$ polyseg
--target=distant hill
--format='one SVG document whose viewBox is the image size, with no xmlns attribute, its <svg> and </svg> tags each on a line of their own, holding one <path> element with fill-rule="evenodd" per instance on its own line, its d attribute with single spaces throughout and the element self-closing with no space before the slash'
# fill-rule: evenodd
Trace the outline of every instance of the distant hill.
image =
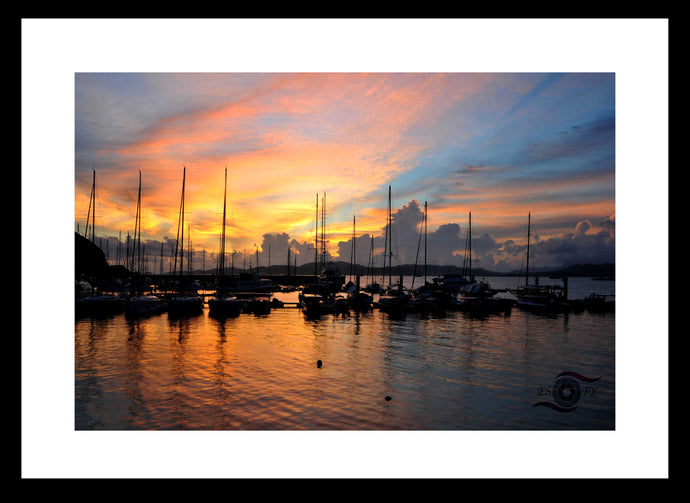
<svg viewBox="0 0 690 503">
<path fill-rule="evenodd" d="M 605 263 L 607 264 L 584 264 L 574 265 L 554 271 L 550 271 L 549 274 L 554 275 L 561 275 L 571 277 L 608 277 L 615 278 L 615 264 Z"/>
<path fill-rule="evenodd" d="M 569 266 L 564 268 L 536 269 L 530 271 L 531 276 L 535 274 L 554 276 L 583 277 L 615 277 L 615 264 L 581 264 Z M 451 265 L 442 266 L 438 265 L 426 265 L 427 276 L 439 276 L 445 274 L 463 274 L 463 268 Z M 424 274 L 424 265 L 405 264 L 407 265 L 393 266 L 392 271 L 393 276 L 403 275 L 408 276 L 415 274 L 419 276 Z M 518 270 L 506 273 L 496 272 L 481 268 L 473 268 L 472 273 L 474 277 L 491 276 L 521 276 L 525 274 L 525 270 Z M 289 274 L 306 275 L 313 275 L 315 271 L 314 263 L 297 266 L 297 272 L 291 266 Z M 334 263 L 344 275 L 350 275 L 350 263 L 338 261 Z M 353 271 L 354 275 L 366 276 L 371 273 L 366 266 L 356 265 Z M 271 274 L 287 274 L 287 265 L 273 265 L 270 270 Z M 389 270 L 378 267 L 373 270 L 373 276 L 387 275 Z M 259 267 L 259 274 L 268 274 L 268 267 Z"/>
</svg>

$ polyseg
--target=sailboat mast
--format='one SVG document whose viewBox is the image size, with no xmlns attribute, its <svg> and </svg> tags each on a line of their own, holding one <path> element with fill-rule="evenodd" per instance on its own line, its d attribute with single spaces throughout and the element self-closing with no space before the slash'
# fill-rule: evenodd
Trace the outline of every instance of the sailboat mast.
<svg viewBox="0 0 690 503">
<path fill-rule="evenodd" d="M 319 253 L 318 242 L 319 242 L 318 235 L 319 210 L 319 196 L 317 192 L 316 197 L 316 204 L 315 227 L 315 276 L 318 276 L 318 257 Z"/>
<path fill-rule="evenodd" d="M 469 278 L 470 282 L 473 282 L 472 271 L 472 245 L 471 222 L 471 212 L 470 210 L 469 215 L 468 235 L 469 249 L 468 261 L 469 263 L 468 267 L 469 271 Z"/>
<path fill-rule="evenodd" d="M 527 242 L 526 267 L 526 271 L 525 284 L 528 285 L 529 271 L 529 252 L 530 248 L 531 216 L 531 212 L 529 212 L 528 215 L 528 229 Z"/>
<path fill-rule="evenodd" d="M 223 214 L 221 236 L 221 247 L 219 261 L 219 274 L 222 276 L 224 273 L 225 249 L 226 225 L 226 204 L 227 182 L 227 168 L 225 168 L 224 183 L 224 195 Z"/>
<path fill-rule="evenodd" d="M 183 170 L 183 178 L 181 198 L 181 239 L 182 247 L 181 245 L 180 275 L 183 275 L 184 265 L 183 267 L 184 261 L 184 217 L 185 207 L 184 209 L 185 201 L 185 186 L 186 170 L 186 166 Z"/>
<path fill-rule="evenodd" d="M 139 171 L 139 190 L 138 195 L 137 218 L 137 235 L 134 237 L 137 241 L 137 251 L 139 266 L 138 271 L 142 270 L 140 266 L 141 260 L 141 171 Z"/>
<path fill-rule="evenodd" d="M 92 241 L 95 245 L 95 224 L 96 202 L 96 174 L 94 169 L 93 172 L 93 179 L 92 188 L 93 202 L 92 223 L 91 228 L 92 226 Z"/>
<path fill-rule="evenodd" d="M 370 253 L 370 263 L 369 276 L 369 280 L 372 284 L 374 281 L 374 275 L 373 271 L 374 267 L 374 237 L 372 234 L 371 238 Z"/>
<path fill-rule="evenodd" d="M 388 235 L 390 231 L 389 227 L 389 217 L 387 212 L 386 219 L 386 224 L 384 227 L 385 231 L 384 240 L 384 248 L 382 254 L 383 263 L 382 264 L 382 270 L 381 281 L 382 285 L 385 285 L 386 267 L 387 254 L 388 246 Z"/>
<path fill-rule="evenodd" d="M 391 285 L 393 284 L 392 278 L 393 272 L 393 242 L 392 238 L 393 230 L 393 217 L 391 211 L 391 187 L 389 184 L 388 189 L 388 229 L 389 227 L 388 236 L 388 284 Z"/>
<path fill-rule="evenodd" d="M 85 228 L 84 237 L 88 239 L 89 237 L 89 233 L 90 221 L 94 220 L 93 221 L 93 225 L 91 225 L 91 229 L 92 233 L 91 241 L 94 242 L 95 214 L 95 170 L 93 170 L 92 188 L 91 190 L 86 222 Z"/>
<path fill-rule="evenodd" d="M 428 220 L 427 205 L 427 201 L 425 201 L 424 220 L 424 283 L 426 286 L 427 280 L 427 229 L 428 231 L 427 224 Z"/>
<path fill-rule="evenodd" d="M 139 182 L 137 204 L 135 216 L 135 224 L 133 236 L 133 244 L 131 249 L 130 266 L 132 272 L 139 272 L 139 264 L 141 255 L 140 238 L 141 203 L 141 171 L 139 171 Z"/>
<path fill-rule="evenodd" d="M 191 237 L 191 232 L 189 224 L 188 227 L 188 241 L 187 239 L 188 245 L 187 249 L 188 251 L 188 256 L 187 263 L 188 269 L 188 274 L 191 274 L 193 266 L 193 260 L 192 262 L 193 254 L 192 244 Z"/>
<path fill-rule="evenodd" d="M 355 245 L 356 237 L 356 218 L 357 217 L 353 216 L 353 224 L 352 247 L 351 252 L 350 271 L 350 275 L 352 278 L 354 268 L 356 253 Z"/>
<path fill-rule="evenodd" d="M 326 211 L 326 194 L 325 191 L 322 200 L 322 244 L 321 242 L 322 248 L 322 267 L 326 267 L 326 235 L 325 231 Z"/>
</svg>

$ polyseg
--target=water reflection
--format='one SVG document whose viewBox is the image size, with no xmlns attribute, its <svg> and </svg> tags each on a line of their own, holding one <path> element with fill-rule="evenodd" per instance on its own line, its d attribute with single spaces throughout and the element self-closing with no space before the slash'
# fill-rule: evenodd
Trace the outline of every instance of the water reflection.
<svg viewBox="0 0 690 503">
<path fill-rule="evenodd" d="M 171 318 L 164 314 L 133 320 L 118 315 L 105 319 L 80 319 L 75 326 L 75 420 L 77 429 L 271 429 L 284 430 L 363 429 L 613 429 L 614 410 L 614 315 L 581 313 L 551 317 L 516 311 L 510 316 L 497 315 L 478 318 L 462 313 L 395 318 L 377 310 L 343 316 L 323 315 L 317 319 L 307 317 L 297 308 L 282 308 L 261 317 L 247 314 L 222 319 L 209 316 L 207 310 L 195 317 Z M 559 372 L 574 369 L 602 377 L 597 393 L 568 417 L 557 417 L 553 411 L 531 409 L 539 386 L 548 386 Z"/>
</svg>

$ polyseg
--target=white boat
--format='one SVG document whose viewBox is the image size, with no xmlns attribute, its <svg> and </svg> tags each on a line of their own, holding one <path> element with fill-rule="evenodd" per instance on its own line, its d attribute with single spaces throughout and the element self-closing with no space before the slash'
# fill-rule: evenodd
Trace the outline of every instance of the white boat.
<svg viewBox="0 0 690 503">
<path fill-rule="evenodd" d="M 556 312 L 571 310 L 568 302 L 562 287 L 555 285 L 525 285 L 517 288 L 515 292 L 517 299 L 517 306 L 526 310 Z"/>
</svg>

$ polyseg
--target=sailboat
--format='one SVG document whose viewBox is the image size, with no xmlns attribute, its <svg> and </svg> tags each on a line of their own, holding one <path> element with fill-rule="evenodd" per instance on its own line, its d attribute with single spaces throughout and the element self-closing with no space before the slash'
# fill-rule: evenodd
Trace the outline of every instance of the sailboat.
<svg viewBox="0 0 690 503">
<path fill-rule="evenodd" d="M 167 305 L 165 301 L 150 293 L 144 293 L 141 283 L 142 279 L 140 273 L 141 235 L 141 171 L 139 171 L 139 184 L 137 204 L 135 219 L 134 240 L 130 258 L 130 270 L 132 271 L 131 286 L 131 295 L 128 299 L 126 305 L 126 314 L 129 316 L 141 316 L 160 313 L 164 311 Z M 135 253 L 137 256 L 135 260 Z"/>
<path fill-rule="evenodd" d="M 410 297 L 403 289 L 403 282 L 401 276 L 398 283 L 394 285 L 392 282 L 392 223 L 391 200 L 391 188 L 389 185 L 388 198 L 388 205 L 386 231 L 386 243 L 385 247 L 388 253 L 388 265 L 389 285 L 383 293 L 379 295 L 378 302 L 379 310 L 386 312 L 390 314 L 401 315 L 408 311 Z M 383 272 L 385 276 L 385 250 L 384 253 L 384 268 Z"/>
<path fill-rule="evenodd" d="M 535 283 L 530 285 L 529 282 L 529 264 L 531 221 L 531 212 L 528 215 L 528 231 L 526 261 L 525 285 L 518 287 L 514 293 L 518 300 L 516 305 L 525 310 L 544 312 L 565 312 L 570 311 L 572 307 L 567 298 L 567 278 L 564 278 L 564 287 L 557 285 L 538 285 L 538 276 L 535 276 Z"/>
<path fill-rule="evenodd" d="M 326 196 L 325 192 L 322 199 L 321 212 L 321 216 L 322 224 L 321 228 L 322 236 L 321 242 L 322 266 L 318 281 L 320 284 L 324 285 L 334 294 L 342 291 L 345 280 L 337 265 L 331 262 L 327 262 L 326 237 L 325 227 L 326 221 Z M 318 195 L 317 197 L 317 216 L 318 214 Z M 317 240 L 318 238 L 318 230 L 317 232 Z"/>
<path fill-rule="evenodd" d="M 93 281 L 93 285 L 89 283 L 90 295 L 77 294 L 76 300 L 76 313 L 80 315 L 91 315 L 112 314 L 120 312 L 124 309 L 125 302 L 122 296 L 118 293 L 113 293 L 105 284 L 102 288 L 97 281 Z M 91 242 L 94 246 L 93 250 L 96 251 L 95 233 L 96 173 L 94 169 L 93 173 L 91 194 L 84 237 L 88 240 L 89 226 L 91 230 Z"/>
<path fill-rule="evenodd" d="M 356 311 L 366 311 L 373 308 L 373 296 L 366 292 L 360 288 L 360 275 L 356 274 L 356 281 L 347 291 L 347 305 L 352 309 Z M 352 276 L 356 267 L 356 249 L 355 245 L 356 241 L 356 218 L 353 217 L 352 255 L 350 276 Z"/>
<path fill-rule="evenodd" d="M 200 314 L 203 308 L 203 299 L 195 290 L 188 288 L 185 283 L 188 279 L 183 276 L 184 258 L 184 229 L 185 195 L 186 166 L 183 170 L 183 176 L 180 207 L 180 215 L 178 219 L 178 231 L 176 244 L 175 261 L 175 270 L 177 267 L 178 247 L 179 249 L 180 263 L 179 276 L 178 293 L 170 298 L 168 305 L 168 315 L 177 316 Z"/>
<path fill-rule="evenodd" d="M 423 218 L 421 224 L 417 253 L 411 288 L 412 292 L 412 297 L 410 301 L 411 308 L 415 311 L 421 313 L 429 313 L 444 314 L 449 295 L 445 292 L 427 281 L 427 237 L 428 205 L 425 201 Z M 417 274 L 417 266 L 422 235 L 424 238 L 424 283 L 420 286 L 414 289 L 414 284 Z"/>
<path fill-rule="evenodd" d="M 235 316 L 240 314 L 242 309 L 242 303 L 234 296 L 230 295 L 225 284 L 225 277 L 224 262 L 225 258 L 226 204 L 227 180 L 227 167 L 225 170 L 225 181 L 223 211 L 223 215 L 220 242 L 220 248 L 218 270 L 217 288 L 214 297 L 208 299 L 209 314 L 216 316 Z"/>
<path fill-rule="evenodd" d="M 364 291 L 371 294 L 377 294 L 381 292 L 381 287 L 379 283 L 375 282 L 373 278 L 374 262 L 374 238 L 375 237 L 371 236 L 371 241 L 369 263 L 369 283 L 365 286 Z"/>
<path fill-rule="evenodd" d="M 463 287 L 472 281 L 467 276 L 464 267 L 462 273 L 454 272 L 448 272 L 432 279 L 432 282 L 436 291 L 442 292 L 445 296 L 450 297 L 452 301 L 456 300 L 455 299 Z M 456 305 L 453 301 L 449 304 Z"/>
<path fill-rule="evenodd" d="M 482 281 L 476 281 L 472 273 L 471 265 L 472 259 L 471 212 L 469 213 L 468 234 L 468 254 L 467 258 L 468 270 L 468 278 L 469 282 L 461 286 L 459 291 L 460 297 L 456 307 L 460 310 L 465 311 L 475 314 L 485 314 L 499 312 L 509 313 L 514 303 L 512 299 L 495 296 L 500 291 L 491 287 L 489 283 Z"/>
</svg>

